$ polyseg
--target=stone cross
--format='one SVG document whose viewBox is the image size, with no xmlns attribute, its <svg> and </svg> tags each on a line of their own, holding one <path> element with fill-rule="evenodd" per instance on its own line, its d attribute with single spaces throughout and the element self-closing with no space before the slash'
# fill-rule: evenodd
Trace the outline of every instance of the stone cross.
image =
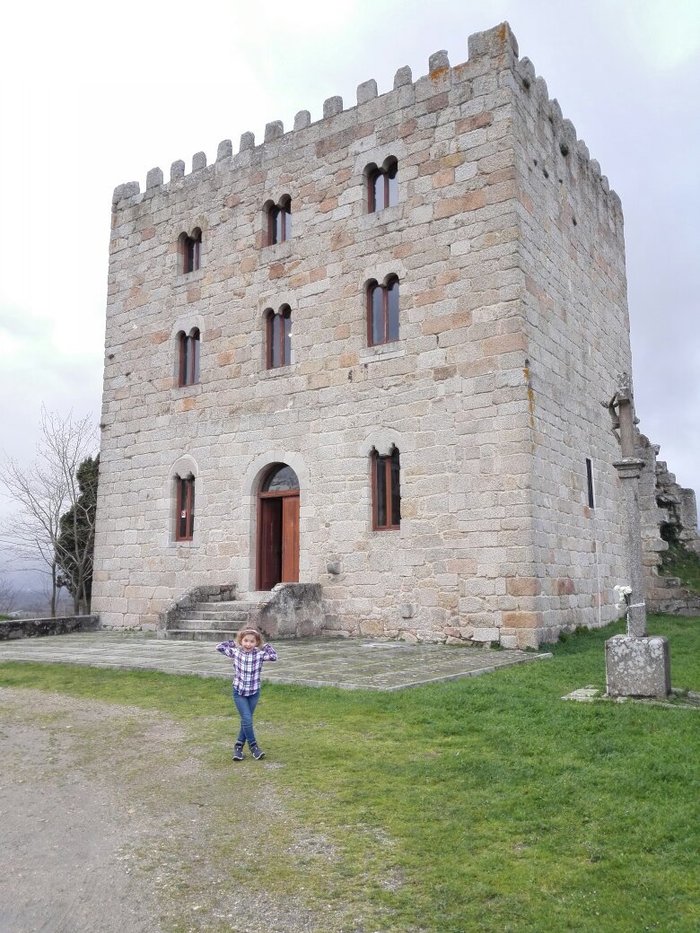
<svg viewBox="0 0 700 933">
<path fill-rule="evenodd" d="M 629 558 L 629 584 L 631 591 L 627 616 L 627 635 L 641 637 L 646 636 L 646 607 L 644 599 L 644 590 L 639 499 L 639 478 L 645 462 L 635 455 L 635 425 L 637 421 L 634 410 L 634 404 L 629 375 L 623 372 L 618 378 L 618 385 L 616 393 L 608 404 L 613 423 L 613 430 L 620 443 L 622 459 L 613 463 L 621 479 L 627 532 L 627 550 Z"/>
<path fill-rule="evenodd" d="M 619 376 L 617 391 L 607 406 L 612 417 L 613 431 L 620 443 L 622 458 L 613 464 L 620 476 L 625 514 L 630 592 L 626 597 L 628 604 L 626 635 L 615 635 L 606 641 L 606 679 L 608 696 L 667 697 L 670 692 L 670 656 L 668 642 L 664 637 L 647 636 L 646 627 L 639 499 L 639 478 L 645 461 L 635 456 L 635 418 L 633 398 L 629 376 L 625 372 Z"/>
</svg>

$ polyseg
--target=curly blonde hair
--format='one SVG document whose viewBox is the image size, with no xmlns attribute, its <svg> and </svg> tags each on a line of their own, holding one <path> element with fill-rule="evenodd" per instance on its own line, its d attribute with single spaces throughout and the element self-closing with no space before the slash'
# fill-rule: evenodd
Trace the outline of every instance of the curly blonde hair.
<svg viewBox="0 0 700 933">
<path fill-rule="evenodd" d="M 236 644 L 240 646 L 242 642 L 243 637 L 247 635 L 253 635 L 256 639 L 256 643 L 257 647 L 261 647 L 263 640 L 262 634 L 255 628 L 246 627 L 237 632 L 235 639 Z"/>
</svg>

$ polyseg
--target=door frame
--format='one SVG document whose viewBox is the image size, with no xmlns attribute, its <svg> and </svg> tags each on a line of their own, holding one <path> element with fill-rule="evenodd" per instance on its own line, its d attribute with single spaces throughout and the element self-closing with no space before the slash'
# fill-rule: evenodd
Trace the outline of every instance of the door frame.
<svg viewBox="0 0 700 933">
<path fill-rule="evenodd" d="M 300 499 L 300 490 L 296 488 L 291 490 L 279 490 L 268 492 L 259 492 L 257 498 L 257 524 L 256 561 L 256 589 L 260 592 L 263 578 L 263 544 L 262 521 L 263 501 L 267 499 Z M 280 575 L 284 577 L 285 556 L 283 548 L 284 544 L 285 508 L 282 502 L 281 538 L 280 547 L 282 551 L 281 560 L 282 571 Z M 295 537 L 296 555 L 294 562 L 296 569 L 296 580 L 284 581 L 280 580 L 279 582 L 298 582 L 299 552 L 299 530 L 297 521 L 297 532 Z"/>
</svg>

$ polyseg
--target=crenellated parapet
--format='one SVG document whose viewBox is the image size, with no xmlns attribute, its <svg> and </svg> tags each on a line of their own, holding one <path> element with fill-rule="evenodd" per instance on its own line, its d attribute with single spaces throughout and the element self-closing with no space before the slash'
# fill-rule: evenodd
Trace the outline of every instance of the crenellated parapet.
<svg viewBox="0 0 700 933">
<path fill-rule="evenodd" d="M 590 157 L 589 149 L 584 141 L 578 138 L 575 126 L 572 121 L 564 117 L 557 98 L 550 99 L 547 83 L 544 78 L 536 75 L 535 67 L 528 57 L 524 57 L 517 62 L 515 73 L 524 92 L 531 100 L 540 124 L 549 126 L 553 140 L 560 155 L 566 160 L 576 159 L 583 172 L 588 173 L 594 186 L 610 200 L 613 210 L 621 216 L 622 212 L 621 200 L 615 191 L 610 188 L 607 177 L 602 174 L 598 161 Z"/>
<path fill-rule="evenodd" d="M 598 161 L 591 159 L 586 143 L 578 139 L 574 123 L 564 118 L 558 100 L 549 98 L 546 81 L 537 75 L 532 62 L 527 58 L 518 59 L 518 43 L 507 22 L 468 38 L 468 60 L 453 67 L 445 50 L 436 51 L 428 58 L 428 73 L 414 82 L 410 66 L 403 66 L 396 71 L 392 89 L 380 96 L 375 78 L 358 84 L 355 104 L 346 109 L 342 96 L 332 96 L 324 101 L 321 120 L 313 122 L 309 110 L 301 110 L 295 116 L 292 130 L 285 132 L 283 121 L 277 120 L 266 123 L 262 142 L 256 146 L 255 136 L 251 131 L 242 133 L 236 154 L 231 139 L 222 140 L 218 145 L 214 166 L 226 164 L 234 169 L 248 167 L 254 152 L 264 159 L 263 148 L 277 145 L 283 138 L 328 123 L 329 132 L 333 132 L 333 121 L 352 110 L 368 105 L 377 107 L 377 100 L 386 99 L 386 107 L 395 106 L 392 95 L 402 94 L 406 106 L 435 91 L 437 87 L 451 88 L 458 84 L 481 81 L 489 71 L 500 76 L 501 85 L 509 84 L 530 99 L 540 121 L 547 124 L 556 141 L 559 153 L 566 160 L 576 160 L 602 194 L 609 197 L 614 212 L 621 214 L 621 202 L 602 173 Z M 157 167 L 148 171 L 144 193 L 136 180 L 115 187 L 112 202 L 115 209 L 153 195 L 164 186 L 191 178 L 196 185 L 199 173 L 213 166 L 209 164 L 205 152 L 193 154 L 190 173 L 186 172 L 185 164 L 181 159 L 171 164 L 169 180 L 165 182 L 162 170 Z M 500 73 L 504 71 L 511 75 L 510 83 Z"/>
</svg>

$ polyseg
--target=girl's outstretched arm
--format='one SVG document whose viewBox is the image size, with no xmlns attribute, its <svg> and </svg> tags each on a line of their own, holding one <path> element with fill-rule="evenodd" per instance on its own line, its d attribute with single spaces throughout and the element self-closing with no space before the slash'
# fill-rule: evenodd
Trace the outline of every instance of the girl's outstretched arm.
<svg viewBox="0 0 700 933">
<path fill-rule="evenodd" d="M 231 658 L 232 658 L 237 654 L 238 647 L 234 641 L 225 641 L 216 645 L 216 650 Z"/>
<path fill-rule="evenodd" d="M 274 648 L 269 643 L 265 643 L 262 647 L 263 655 L 263 661 L 277 661 L 278 657 L 276 652 Z"/>
</svg>

